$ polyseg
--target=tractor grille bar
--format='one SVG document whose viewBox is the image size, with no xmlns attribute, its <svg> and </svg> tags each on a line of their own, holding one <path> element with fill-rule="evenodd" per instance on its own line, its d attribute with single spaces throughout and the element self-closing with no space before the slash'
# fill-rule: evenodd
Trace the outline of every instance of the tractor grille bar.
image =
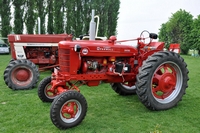
<svg viewBox="0 0 200 133">
<path fill-rule="evenodd" d="M 59 49 L 59 62 L 60 70 L 63 72 L 70 72 L 70 49 Z"/>
</svg>

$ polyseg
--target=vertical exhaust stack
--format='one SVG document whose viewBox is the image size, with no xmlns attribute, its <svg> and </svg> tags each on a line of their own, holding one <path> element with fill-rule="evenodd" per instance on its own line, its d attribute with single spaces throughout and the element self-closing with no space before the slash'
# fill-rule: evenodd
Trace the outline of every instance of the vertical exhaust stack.
<svg viewBox="0 0 200 133">
<path fill-rule="evenodd" d="M 89 40 L 95 40 L 95 37 L 96 33 L 95 35 L 96 28 L 96 24 L 94 20 L 95 12 L 94 8 L 92 11 L 92 18 L 90 22 L 90 26 L 89 35 Z"/>
<path fill-rule="evenodd" d="M 38 34 L 41 34 L 41 30 L 40 21 L 40 17 L 38 17 Z"/>
</svg>

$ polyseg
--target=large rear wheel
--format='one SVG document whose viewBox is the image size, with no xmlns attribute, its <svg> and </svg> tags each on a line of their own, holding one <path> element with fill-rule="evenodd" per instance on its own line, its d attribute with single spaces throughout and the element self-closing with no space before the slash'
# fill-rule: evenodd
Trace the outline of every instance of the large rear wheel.
<svg viewBox="0 0 200 133">
<path fill-rule="evenodd" d="M 66 92 L 65 92 L 56 97 L 52 103 L 50 111 L 50 114 L 51 120 L 54 125 L 60 129 L 65 129 L 70 128 L 76 126 L 80 123 L 81 123 L 84 118 L 85 118 L 87 110 L 87 104 L 86 100 L 82 94 L 76 91 L 71 90 Z"/>
<path fill-rule="evenodd" d="M 12 60 L 7 67 L 4 72 L 4 80 L 7 86 L 12 89 L 15 90 L 22 90 L 31 89 L 35 87 L 39 79 L 39 71 L 36 65 L 30 61 L 28 60 Z"/>
<path fill-rule="evenodd" d="M 179 55 L 173 52 L 165 51 L 161 51 L 163 52 L 158 52 L 149 57 L 146 61 L 144 61 L 142 66 L 139 70 L 139 74 L 137 76 L 137 80 L 136 84 L 137 88 L 137 96 L 138 94 L 140 100 L 148 109 L 153 110 L 164 110 L 169 109 L 177 105 L 177 104 L 182 98 L 182 97 L 185 93 L 186 89 L 188 86 L 187 81 L 189 80 L 188 75 L 189 72 L 183 58 Z"/>
</svg>

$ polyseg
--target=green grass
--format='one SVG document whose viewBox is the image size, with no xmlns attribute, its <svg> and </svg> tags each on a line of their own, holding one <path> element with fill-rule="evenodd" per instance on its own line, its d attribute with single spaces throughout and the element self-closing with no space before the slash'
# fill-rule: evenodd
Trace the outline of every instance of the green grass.
<svg viewBox="0 0 200 133">
<path fill-rule="evenodd" d="M 83 86 L 80 88 L 88 103 L 88 111 L 86 116 L 82 123 L 76 127 L 66 130 L 60 130 L 53 125 L 50 119 L 49 113 L 51 104 L 41 102 L 37 94 L 37 87 L 31 90 L 17 91 L 13 91 L 6 86 L 3 79 L 3 73 L 10 59 L 10 55 L 0 55 L 0 132 L 3 133 L 66 133 L 64 132 L 73 133 L 151 133 L 155 132 L 170 133 L 195 133 L 200 132 L 200 117 L 199 113 L 200 107 L 200 90 L 199 86 L 200 74 L 200 58 L 196 58 L 189 56 L 183 56 L 188 65 L 190 81 L 189 82 L 189 87 L 181 102 L 175 108 L 165 111 L 151 111 L 147 109 L 141 104 L 136 95 L 134 96 L 128 96 L 124 97 L 117 94 L 110 88 L 109 84 L 103 84 L 97 87 L 89 87 Z M 39 80 L 51 74 L 50 72 L 42 72 Z"/>
</svg>

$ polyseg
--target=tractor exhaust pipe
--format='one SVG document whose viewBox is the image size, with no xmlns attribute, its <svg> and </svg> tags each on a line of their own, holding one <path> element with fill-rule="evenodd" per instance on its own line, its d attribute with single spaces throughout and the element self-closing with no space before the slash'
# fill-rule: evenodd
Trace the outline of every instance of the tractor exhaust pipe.
<svg viewBox="0 0 200 133">
<path fill-rule="evenodd" d="M 94 20 L 95 12 L 94 8 L 92 11 L 92 18 L 90 22 L 90 26 L 89 35 L 89 40 L 95 40 L 95 37 L 96 33 L 95 35 L 96 28 L 96 24 Z"/>
<path fill-rule="evenodd" d="M 41 30 L 40 21 L 40 17 L 38 17 L 38 34 L 41 34 Z"/>
</svg>

